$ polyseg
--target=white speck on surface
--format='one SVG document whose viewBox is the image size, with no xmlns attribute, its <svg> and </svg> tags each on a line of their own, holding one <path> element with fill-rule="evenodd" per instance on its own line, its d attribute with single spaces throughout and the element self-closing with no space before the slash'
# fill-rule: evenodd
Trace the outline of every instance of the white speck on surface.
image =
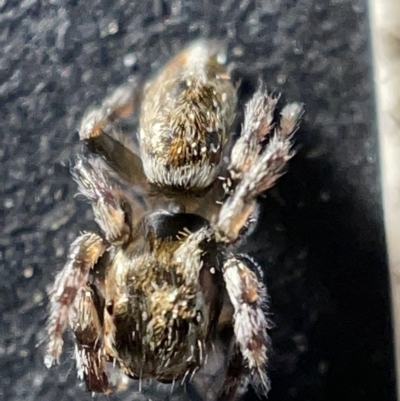
<svg viewBox="0 0 400 401">
<path fill-rule="evenodd" d="M 115 19 L 108 24 L 108 31 L 109 35 L 114 35 L 118 32 L 119 28 L 118 23 Z"/>
<path fill-rule="evenodd" d="M 6 198 L 8 199 L 5 199 L 3 204 L 6 209 L 10 209 L 10 208 L 14 207 L 14 200 L 10 198 Z"/>
<path fill-rule="evenodd" d="M 32 267 L 27 267 L 29 268 L 24 269 L 23 274 L 25 278 L 31 278 L 33 276 L 33 272 L 34 272 Z"/>
<path fill-rule="evenodd" d="M 127 53 L 123 58 L 123 64 L 127 67 L 131 67 L 135 65 L 137 61 L 137 55 L 136 57 L 135 53 Z"/>
</svg>

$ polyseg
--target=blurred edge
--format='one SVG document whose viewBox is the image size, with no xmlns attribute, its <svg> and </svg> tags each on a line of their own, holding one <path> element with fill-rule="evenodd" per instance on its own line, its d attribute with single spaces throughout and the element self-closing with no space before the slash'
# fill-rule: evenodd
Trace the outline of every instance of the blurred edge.
<svg viewBox="0 0 400 401">
<path fill-rule="evenodd" d="M 386 236 L 388 250 L 391 288 L 397 373 L 397 394 L 400 395 L 400 379 L 399 375 L 400 357 L 400 0 L 369 0 L 374 64 L 374 75 L 380 147 L 381 170 Z"/>
</svg>

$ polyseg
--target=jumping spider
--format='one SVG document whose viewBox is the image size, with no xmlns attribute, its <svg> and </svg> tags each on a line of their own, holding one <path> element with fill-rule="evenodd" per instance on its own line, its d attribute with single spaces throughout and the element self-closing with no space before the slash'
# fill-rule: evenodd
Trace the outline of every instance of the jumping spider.
<svg viewBox="0 0 400 401">
<path fill-rule="evenodd" d="M 51 304 L 48 330 L 47 367 L 59 361 L 63 345 L 63 333 L 69 325 L 74 332 L 78 373 L 91 391 L 105 393 L 111 391 L 106 369 L 107 362 L 112 362 L 125 374 L 134 379 L 151 377 L 161 382 L 188 381 L 205 363 L 220 330 L 222 317 L 228 310 L 232 336 L 224 381 L 219 392 L 218 400 L 234 400 L 249 382 L 266 394 L 269 388 L 266 368 L 270 346 L 266 291 L 260 269 L 253 260 L 237 251 L 238 240 L 245 235 L 256 212 L 258 195 L 270 188 L 283 173 L 288 160 L 292 157 L 291 141 L 302 113 L 302 106 L 296 102 L 282 108 L 279 122 L 274 123 L 274 114 L 278 98 L 268 94 L 261 85 L 247 105 L 240 136 L 233 144 L 228 139 L 236 108 L 236 91 L 227 68 L 219 62 L 220 48 L 213 43 L 200 40 L 178 54 L 141 92 L 129 86 L 120 87 L 98 107 L 85 113 L 79 136 L 108 166 L 93 158 L 80 157 L 71 171 L 80 191 L 92 204 L 95 219 L 103 233 L 84 232 L 72 243 L 66 265 L 57 277 L 50 295 Z M 137 103 L 141 103 L 139 147 L 131 149 L 107 133 L 113 122 L 132 113 Z M 131 197 L 112 182 L 111 175 L 118 176 L 133 189 L 135 196 Z"/>
</svg>

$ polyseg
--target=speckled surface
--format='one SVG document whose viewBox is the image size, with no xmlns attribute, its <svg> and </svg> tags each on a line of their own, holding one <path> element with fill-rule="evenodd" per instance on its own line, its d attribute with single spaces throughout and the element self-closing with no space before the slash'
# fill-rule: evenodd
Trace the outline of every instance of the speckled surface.
<svg viewBox="0 0 400 401">
<path fill-rule="evenodd" d="M 284 0 L 154 1 L 0 0 L 0 177 L 2 185 L 0 207 L 0 316 L 0 398 L 8 401 L 31 400 L 91 400 L 76 380 L 70 351 L 65 353 L 62 365 L 50 371 L 43 366 L 43 344 L 47 301 L 46 290 L 63 264 L 69 244 L 80 230 L 94 227 L 88 205 L 74 197 L 76 190 L 66 166 L 78 148 L 76 127 L 86 107 L 103 98 L 109 89 L 131 77 L 145 77 L 154 72 L 185 44 L 202 35 L 228 40 L 231 57 L 241 75 L 245 76 L 243 93 L 247 93 L 246 81 L 262 76 L 272 90 L 283 92 L 285 99 L 303 101 L 306 106 L 306 115 L 297 142 L 300 150 L 288 173 L 266 199 L 262 222 L 248 249 L 266 267 L 275 327 L 273 331 L 274 353 L 270 365 L 272 384 L 269 400 L 395 400 L 395 393 L 386 258 L 382 218 L 375 115 L 374 111 L 368 22 L 365 2 L 360 0 Z M 134 393 L 125 393 L 123 399 L 136 399 Z M 113 395 L 105 399 L 118 400 L 118 396 Z"/>
</svg>

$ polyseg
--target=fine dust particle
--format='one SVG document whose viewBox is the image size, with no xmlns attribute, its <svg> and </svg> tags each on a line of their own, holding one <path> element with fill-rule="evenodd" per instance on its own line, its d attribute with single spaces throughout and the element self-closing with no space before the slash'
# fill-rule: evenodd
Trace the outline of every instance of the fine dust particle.
<svg viewBox="0 0 400 401">
<path fill-rule="evenodd" d="M 10 208 L 14 207 L 14 200 L 9 198 L 8 198 L 4 200 L 4 206 L 6 209 L 10 209 Z"/>
<path fill-rule="evenodd" d="M 328 202 L 330 200 L 331 196 L 330 192 L 326 190 L 324 190 L 320 192 L 319 197 L 320 201 L 324 202 Z"/>
<path fill-rule="evenodd" d="M 244 55 L 244 51 L 243 47 L 239 46 L 235 46 L 237 47 L 234 47 L 232 51 L 234 55 L 234 56 L 238 57 L 242 57 Z"/>
<path fill-rule="evenodd" d="M 33 301 L 35 305 L 40 304 L 42 302 L 44 297 L 43 298 L 43 293 L 39 291 L 35 291 L 33 295 Z"/>
<path fill-rule="evenodd" d="M 26 279 L 27 277 L 27 279 L 32 277 L 33 275 L 33 268 L 31 267 L 27 267 L 29 268 L 24 269 L 23 274 Z"/>
<path fill-rule="evenodd" d="M 325 375 L 327 373 L 328 369 L 328 364 L 327 362 L 322 360 L 322 361 L 319 362 L 318 367 L 318 371 L 320 375 Z"/>
<path fill-rule="evenodd" d="M 118 31 L 119 29 L 118 22 L 114 20 L 109 23 L 107 28 L 109 36 L 110 35 L 115 35 Z"/>
<path fill-rule="evenodd" d="M 102 21 L 100 31 L 100 37 L 103 38 L 107 37 L 108 36 L 115 35 L 119 30 L 119 26 L 117 21 L 116 20 L 112 20 L 111 22 Z"/>
<path fill-rule="evenodd" d="M 281 85 L 285 83 L 287 79 L 287 76 L 283 74 L 279 74 L 276 79 L 277 83 Z"/>
<path fill-rule="evenodd" d="M 54 199 L 56 200 L 60 200 L 62 196 L 62 192 L 61 190 L 57 190 L 54 194 Z"/>
<path fill-rule="evenodd" d="M 19 351 L 19 355 L 24 358 L 26 358 L 29 354 L 27 350 L 25 349 L 23 349 Z"/>
<path fill-rule="evenodd" d="M 131 67 L 135 65 L 137 61 L 137 56 L 133 53 L 128 53 L 130 54 L 126 54 L 123 58 L 123 64 L 127 67 Z"/>
</svg>

